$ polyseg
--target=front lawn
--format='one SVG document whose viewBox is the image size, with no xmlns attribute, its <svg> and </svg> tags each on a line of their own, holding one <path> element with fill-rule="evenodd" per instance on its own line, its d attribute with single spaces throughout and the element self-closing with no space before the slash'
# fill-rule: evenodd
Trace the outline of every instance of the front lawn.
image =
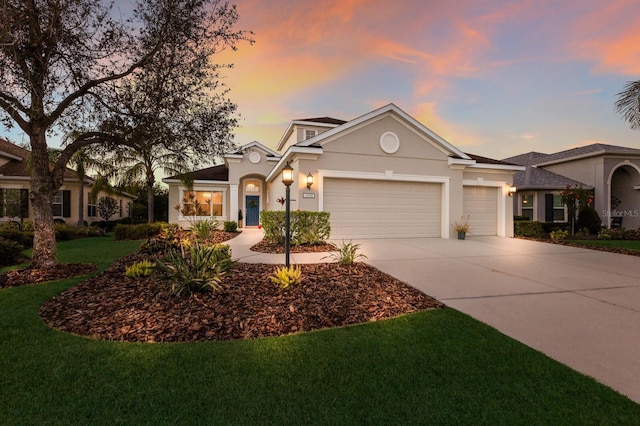
<svg viewBox="0 0 640 426">
<path fill-rule="evenodd" d="M 640 251 L 640 240 L 570 240 L 571 243 L 585 245 L 585 246 L 600 247 L 619 249 Z"/>
<path fill-rule="evenodd" d="M 38 317 L 38 307 L 48 299 L 79 282 L 79 278 L 0 291 L 0 424 L 423 424 L 480 423 L 531 424 L 638 424 L 640 406 L 598 383 L 452 309 L 426 311 L 389 320 L 336 329 L 264 339 L 184 344 L 145 344 L 93 340 L 50 329 Z M 96 239 L 62 242 L 59 247 L 61 261 L 86 262 L 99 260 L 101 268 L 125 253 L 135 250 L 139 243 Z"/>
</svg>

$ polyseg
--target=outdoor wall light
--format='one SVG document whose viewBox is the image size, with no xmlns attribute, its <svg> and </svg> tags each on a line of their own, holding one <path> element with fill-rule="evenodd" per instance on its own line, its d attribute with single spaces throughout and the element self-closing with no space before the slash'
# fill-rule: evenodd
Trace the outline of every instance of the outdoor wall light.
<svg viewBox="0 0 640 426">
<path fill-rule="evenodd" d="M 516 187 L 512 185 L 509 189 L 508 195 L 511 197 L 513 197 L 517 190 L 517 188 Z"/>
<path fill-rule="evenodd" d="M 306 186 L 309 191 L 314 182 L 313 180 L 313 176 L 310 171 L 306 177 Z"/>
</svg>

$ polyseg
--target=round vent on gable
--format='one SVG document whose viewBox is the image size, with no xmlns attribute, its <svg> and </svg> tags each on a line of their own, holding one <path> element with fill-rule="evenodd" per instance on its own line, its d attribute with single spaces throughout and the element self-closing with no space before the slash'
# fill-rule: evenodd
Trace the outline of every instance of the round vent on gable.
<svg viewBox="0 0 640 426">
<path fill-rule="evenodd" d="M 380 146 L 383 151 L 388 154 L 393 154 L 398 151 L 400 146 L 400 142 L 398 137 L 395 133 L 391 132 L 385 132 L 380 138 Z"/>
<path fill-rule="evenodd" d="M 254 164 L 256 164 L 260 162 L 261 160 L 261 155 L 257 152 L 253 151 L 255 152 L 251 152 L 249 156 L 249 160 Z"/>
</svg>

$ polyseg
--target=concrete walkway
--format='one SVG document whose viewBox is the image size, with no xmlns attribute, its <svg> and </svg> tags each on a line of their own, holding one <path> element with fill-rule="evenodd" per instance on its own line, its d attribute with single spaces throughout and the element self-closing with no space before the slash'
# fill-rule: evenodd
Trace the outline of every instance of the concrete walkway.
<svg viewBox="0 0 640 426">
<path fill-rule="evenodd" d="M 460 311 L 497 329 L 503 333 L 607 385 L 640 403 L 640 258 L 636 257 L 509 238 L 491 237 L 472 237 L 464 241 L 439 239 L 400 239 L 359 241 L 368 263 Z M 246 230 L 238 237 L 230 241 L 234 260 L 253 263 L 284 264 L 284 254 L 262 254 L 249 251 L 249 247 L 259 241 L 263 234 L 261 230 Z M 291 263 L 323 263 L 324 253 L 291 254 Z"/>
</svg>

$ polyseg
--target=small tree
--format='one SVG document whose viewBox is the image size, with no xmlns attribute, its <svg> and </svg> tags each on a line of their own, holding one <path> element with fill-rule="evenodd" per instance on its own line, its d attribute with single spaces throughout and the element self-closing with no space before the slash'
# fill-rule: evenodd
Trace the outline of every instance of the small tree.
<svg viewBox="0 0 640 426">
<path fill-rule="evenodd" d="M 101 197 L 98 202 L 97 208 L 100 216 L 104 221 L 109 222 L 110 218 L 114 216 L 118 210 L 118 206 L 116 200 L 110 197 Z"/>
<path fill-rule="evenodd" d="M 586 207 L 590 207 L 593 202 L 594 197 L 593 195 L 593 191 L 586 189 L 579 185 L 572 186 L 571 184 L 567 185 L 565 190 L 561 191 L 561 201 L 567 206 L 569 222 L 571 226 L 571 235 L 575 235 L 575 227 L 577 219 L 577 214 Z"/>
</svg>

